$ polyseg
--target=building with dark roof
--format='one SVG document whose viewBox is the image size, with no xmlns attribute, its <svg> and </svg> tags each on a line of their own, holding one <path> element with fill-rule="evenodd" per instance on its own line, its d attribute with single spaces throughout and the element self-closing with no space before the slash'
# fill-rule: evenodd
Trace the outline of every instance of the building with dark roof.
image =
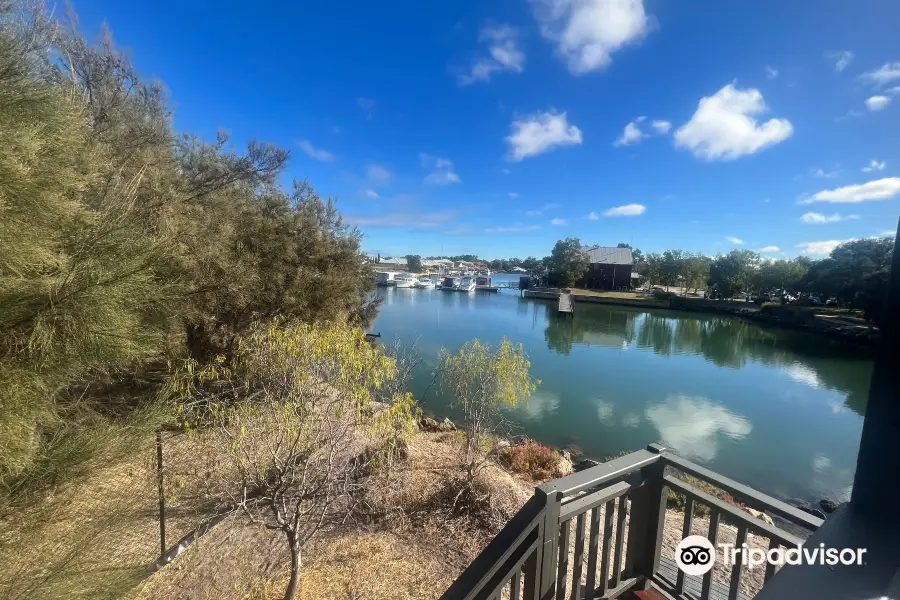
<svg viewBox="0 0 900 600">
<path fill-rule="evenodd" d="M 632 287 L 633 256 L 631 248 L 618 248 L 594 246 L 583 251 L 588 255 L 591 264 L 589 270 L 577 286 L 589 289 L 597 289 L 612 290 Z"/>
</svg>

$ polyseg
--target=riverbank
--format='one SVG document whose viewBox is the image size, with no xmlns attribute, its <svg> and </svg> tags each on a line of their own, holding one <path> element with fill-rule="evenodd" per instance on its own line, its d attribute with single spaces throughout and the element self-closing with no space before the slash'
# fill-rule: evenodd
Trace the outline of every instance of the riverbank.
<svg viewBox="0 0 900 600">
<path fill-rule="evenodd" d="M 575 303 L 581 303 L 675 310 L 698 313 L 732 316 L 763 325 L 786 328 L 829 337 L 863 347 L 874 348 L 880 338 L 880 332 L 860 319 L 833 313 L 819 314 L 807 307 L 768 305 L 761 307 L 751 303 L 715 300 L 678 296 L 662 299 L 622 292 L 607 293 L 572 289 L 572 298 Z M 526 290 L 522 297 L 535 299 L 556 300 L 559 296 L 558 291 L 542 290 Z"/>
</svg>

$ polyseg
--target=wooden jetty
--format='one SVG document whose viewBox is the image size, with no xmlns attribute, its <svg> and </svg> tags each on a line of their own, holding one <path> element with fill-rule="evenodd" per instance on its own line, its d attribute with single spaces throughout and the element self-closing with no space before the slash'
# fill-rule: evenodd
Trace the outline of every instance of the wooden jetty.
<svg viewBox="0 0 900 600">
<path fill-rule="evenodd" d="M 574 315 L 574 305 L 573 305 L 571 293 L 565 292 L 561 292 L 559 296 L 558 311 L 560 313 Z"/>
</svg>

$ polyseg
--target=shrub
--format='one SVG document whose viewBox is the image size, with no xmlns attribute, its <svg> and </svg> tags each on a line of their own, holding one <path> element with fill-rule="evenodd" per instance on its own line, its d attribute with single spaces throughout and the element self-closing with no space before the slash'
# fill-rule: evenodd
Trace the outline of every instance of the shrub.
<svg viewBox="0 0 900 600">
<path fill-rule="evenodd" d="M 509 469 L 534 481 L 545 481 L 562 476 L 560 468 L 561 455 L 554 450 L 533 441 L 527 441 L 520 445 L 508 447 L 501 452 L 500 457 L 501 463 Z"/>
<path fill-rule="evenodd" d="M 665 301 L 670 301 L 673 299 L 677 298 L 677 294 L 673 292 L 658 290 L 654 290 L 653 295 L 656 300 Z"/>
</svg>

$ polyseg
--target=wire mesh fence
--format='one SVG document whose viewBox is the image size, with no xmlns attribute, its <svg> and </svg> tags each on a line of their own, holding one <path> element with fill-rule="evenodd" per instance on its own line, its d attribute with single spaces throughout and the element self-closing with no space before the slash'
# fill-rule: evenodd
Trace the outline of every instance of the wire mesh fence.
<svg viewBox="0 0 900 600">
<path fill-rule="evenodd" d="M 156 436 L 129 447 L 128 454 L 117 454 L 113 449 L 93 459 L 84 476 L 56 488 L 24 506 L 6 507 L 0 515 L 0 545 L 4 558 L 0 563 L 0 599 L 19 600 L 56 598 L 91 599 L 116 599 L 130 595 L 169 556 L 173 556 L 180 542 L 209 520 L 209 506 L 205 501 L 206 473 L 197 469 L 196 452 L 190 436 L 179 432 L 161 431 Z"/>
</svg>

